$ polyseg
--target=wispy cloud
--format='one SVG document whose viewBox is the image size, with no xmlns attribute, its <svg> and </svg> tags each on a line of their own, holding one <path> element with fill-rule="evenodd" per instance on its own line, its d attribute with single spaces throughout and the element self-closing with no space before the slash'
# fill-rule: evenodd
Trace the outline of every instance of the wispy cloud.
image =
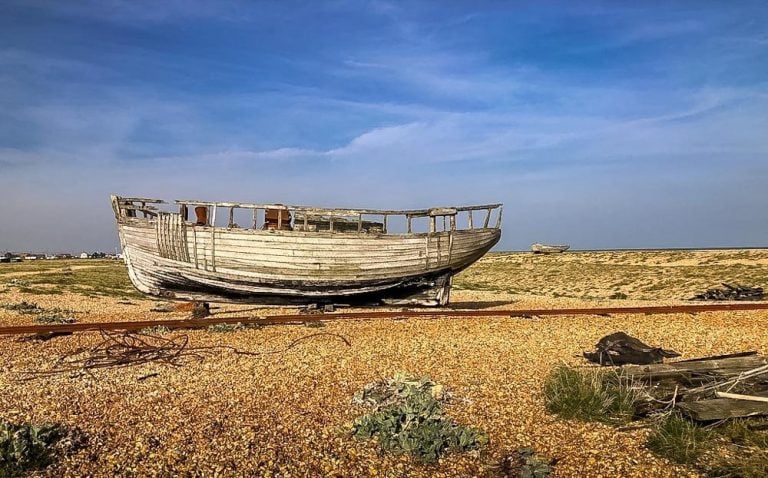
<svg viewBox="0 0 768 478">
<path fill-rule="evenodd" d="M 56 14 L 65 17 L 78 17 L 120 23 L 138 24 L 146 22 L 160 23 L 193 19 L 210 19 L 214 18 L 230 21 L 238 21 L 246 19 L 250 16 L 245 14 L 247 3 L 237 0 L 224 0 L 213 2 L 209 2 L 201 0 L 168 0 L 161 2 L 156 2 L 145 0 L 87 0 L 63 3 L 49 0 L 11 1 L 20 7 L 31 8 L 41 13 Z"/>
<path fill-rule="evenodd" d="M 504 247 L 524 247 L 526 242 L 567 234 L 580 238 L 584 247 L 596 245 L 611 232 L 596 223 L 636 216 L 674 204 L 675 212 L 704 220 L 702 211 L 716 203 L 764 199 L 754 181 L 768 176 L 768 83 L 768 26 L 754 20 L 767 12 L 757 3 L 734 9 L 716 6 L 635 6 L 607 4 L 561 4 L 559 8 L 498 4 L 480 10 L 456 3 L 437 8 L 427 2 L 326 3 L 296 9 L 279 3 L 117 2 L 68 3 L 24 2 L 4 4 L 0 21 L 8 42 L 0 51 L 0 215 L 11 218 L 13 233 L 0 233 L 0 248 L 18 248 L 37 230 L 44 244 L 46 227 L 64 228 L 75 245 L 78 228 L 94 228 L 91 249 L 114 241 L 109 209 L 102 199 L 111 191 L 133 194 L 314 203 L 330 205 L 422 206 L 426 203 L 505 201 L 515 205 L 508 214 L 526 227 L 505 238 Z M 669 243 L 723 245 L 727 235 L 696 222 L 697 237 L 670 230 Z M 62 197 L 96 219 L 71 223 L 44 211 Z M 744 244 L 765 236 L 765 221 L 744 226 Z M 674 189 L 697 197 L 686 201 L 654 185 L 674 180 Z M 643 234 L 616 237 L 616 246 L 643 245 Z M 45 220 L 39 227 L 22 218 L 37 214 Z M 556 201 L 572 204 L 566 218 Z M 600 206 L 600 220 L 589 217 Z M 574 233 L 582 222 L 591 226 Z"/>
</svg>

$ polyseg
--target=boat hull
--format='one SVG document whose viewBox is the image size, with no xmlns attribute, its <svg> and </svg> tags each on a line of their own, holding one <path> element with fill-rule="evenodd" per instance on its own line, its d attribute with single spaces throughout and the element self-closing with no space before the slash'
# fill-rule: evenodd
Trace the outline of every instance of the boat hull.
<svg viewBox="0 0 768 478">
<path fill-rule="evenodd" d="M 548 245 L 536 243 L 531 246 L 532 253 L 541 254 L 554 254 L 561 253 L 566 251 L 571 247 L 568 245 Z"/>
<path fill-rule="evenodd" d="M 140 292 L 168 299 L 195 300 L 263 304 L 296 304 L 317 303 L 445 305 L 449 299 L 452 276 L 476 261 L 498 242 L 501 231 L 495 227 L 416 234 L 371 234 L 242 229 L 191 225 L 180 220 L 177 215 L 167 214 L 151 220 L 135 218 L 118 218 L 118 229 L 124 256 L 132 283 Z"/>
</svg>

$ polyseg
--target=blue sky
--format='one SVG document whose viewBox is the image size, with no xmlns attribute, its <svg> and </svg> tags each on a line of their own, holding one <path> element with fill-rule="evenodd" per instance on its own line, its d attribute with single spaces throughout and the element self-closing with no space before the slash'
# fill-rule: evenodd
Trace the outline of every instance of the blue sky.
<svg viewBox="0 0 768 478">
<path fill-rule="evenodd" d="M 575 248 L 768 246 L 768 5 L 764 2 L 400 2 L 378 1 L 278 2 L 112 1 L 82 2 L 4 1 L 0 12 L 0 250 L 112 250 L 118 242 L 107 196 L 111 193 L 138 196 L 388 208 L 495 202 L 505 202 L 504 234 L 499 249 L 523 249 L 533 242 L 569 243 Z"/>
</svg>

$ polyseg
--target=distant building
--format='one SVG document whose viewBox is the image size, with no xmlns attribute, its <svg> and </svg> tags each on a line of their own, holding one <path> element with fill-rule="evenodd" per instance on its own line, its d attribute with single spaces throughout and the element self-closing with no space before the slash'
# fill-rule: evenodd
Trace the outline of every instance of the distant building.
<svg viewBox="0 0 768 478">
<path fill-rule="evenodd" d="M 89 257 L 89 256 L 86 252 L 82 252 L 79 257 L 81 259 L 88 259 Z"/>
<path fill-rule="evenodd" d="M 23 258 L 19 255 L 9 252 L 7 252 L 1 255 L 0 256 L 0 262 L 6 262 L 4 263 L 15 262 L 19 262 L 23 260 Z"/>
</svg>

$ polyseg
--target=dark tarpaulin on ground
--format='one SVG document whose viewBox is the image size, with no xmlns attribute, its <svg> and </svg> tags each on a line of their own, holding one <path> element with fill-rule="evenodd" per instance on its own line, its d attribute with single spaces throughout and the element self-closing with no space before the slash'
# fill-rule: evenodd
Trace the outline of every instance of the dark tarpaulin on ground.
<svg viewBox="0 0 768 478">
<path fill-rule="evenodd" d="M 661 363 L 664 358 L 669 358 L 681 356 L 677 352 L 647 345 L 638 339 L 630 336 L 624 332 L 615 332 L 600 339 L 596 345 L 596 350 L 593 352 L 584 352 L 583 356 L 587 359 L 595 363 L 602 365 L 612 365 L 635 364 L 639 365 Z"/>
</svg>

